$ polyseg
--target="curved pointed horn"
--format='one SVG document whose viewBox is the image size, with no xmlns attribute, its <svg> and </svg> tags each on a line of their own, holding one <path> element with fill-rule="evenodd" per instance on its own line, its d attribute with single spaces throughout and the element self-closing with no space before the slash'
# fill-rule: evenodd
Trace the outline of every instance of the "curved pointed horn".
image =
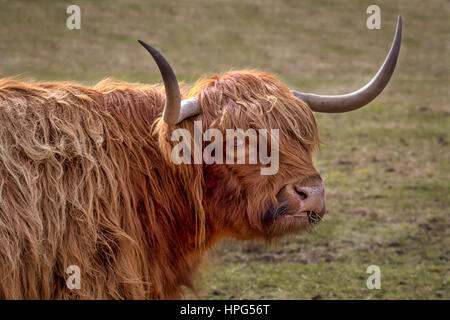
<svg viewBox="0 0 450 320">
<path fill-rule="evenodd" d="M 329 113 L 338 113 L 351 111 L 359 108 L 367 104 L 377 97 L 385 87 L 389 81 L 394 71 L 399 54 L 401 44 L 402 24 L 401 16 L 399 16 L 397 22 L 396 33 L 390 50 L 383 64 L 371 81 L 358 90 L 348 94 L 342 95 L 319 95 L 308 93 L 304 93 L 293 90 L 291 91 L 294 95 L 308 104 L 313 111 Z"/>
<path fill-rule="evenodd" d="M 143 41 L 139 40 L 138 41 L 151 55 L 155 61 L 161 73 L 163 79 L 166 95 L 166 100 L 162 118 L 167 124 L 176 124 L 187 118 L 201 113 L 201 109 L 199 104 L 195 98 L 189 99 L 182 101 L 178 82 L 174 72 L 170 65 L 161 53 Z"/>
</svg>

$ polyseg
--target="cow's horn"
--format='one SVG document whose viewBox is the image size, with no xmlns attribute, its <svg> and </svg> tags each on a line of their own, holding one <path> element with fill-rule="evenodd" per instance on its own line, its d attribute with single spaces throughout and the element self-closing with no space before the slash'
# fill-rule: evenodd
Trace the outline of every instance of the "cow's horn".
<svg viewBox="0 0 450 320">
<path fill-rule="evenodd" d="M 139 40 L 138 41 L 151 55 L 155 61 L 161 73 L 163 79 L 166 95 L 166 101 L 163 113 L 163 120 L 169 124 L 176 124 L 187 118 L 201 113 L 201 109 L 197 99 L 193 98 L 181 101 L 181 95 L 177 79 L 170 65 L 164 57 L 155 49 L 143 41 Z"/>
<path fill-rule="evenodd" d="M 329 113 L 338 113 L 351 111 L 359 108 L 367 104 L 379 95 L 385 87 L 390 79 L 394 71 L 399 54 L 401 44 L 402 22 L 400 15 L 397 21 L 396 33 L 390 50 L 382 66 L 372 80 L 363 87 L 358 90 L 348 94 L 342 95 L 319 95 L 299 92 L 294 90 L 291 91 L 295 96 L 307 103 L 313 111 Z"/>
</svg>

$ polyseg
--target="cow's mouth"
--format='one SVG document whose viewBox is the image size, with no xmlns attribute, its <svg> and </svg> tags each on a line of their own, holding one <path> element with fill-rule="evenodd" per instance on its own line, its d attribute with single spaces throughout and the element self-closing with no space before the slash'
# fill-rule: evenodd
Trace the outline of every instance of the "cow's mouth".
<svg viewBox="0 0 450 320">
<path fill-rule="evenodd" d="M 270 211 L 268 220 L 266 220 L 267 224 L 266 234 L 269 238 L 273 238 L 287 234 L 291 233 L 295 233 L 303 230 L 308 231 L 312 231 L 315 226 L 323 220 L 323 214 L 312 211 L 302 211 L 290 210 L 288 206 L 283 204 L 276 209 L 277 210 Z"/>
<path fill-rule="evenodd" d="M 312 225 L 317 224 L 322 221 L 322 215 L 319 214 L 314 211 L 303 211 L 299 213 L 290 214 L 288 213 L 281 215 L 283 218 L 300 219 L 305 220 L 307 219 L 308 224 Z"/>
<path fill-rule="evenodd" d="M 307 214 L 309 223 L 312 225 L 316 224 L 322 221 L 323 217 L 323 215 L 319 214 L 314 211 L 308 211 L 308 213 Z"/>
<path fill-rule="evenodd" d="M 268 238 L 275 238 L 283 235 L 295 233 L 305 230 L 306 231 L 312 231 L 323 219 L 325 212 L 325 206 L 321 211 L 313 210 L 304 210 L 299 206 L 299 202 L 296 196 L 293 196 L 286 192 L 282 192 L 277 195 L 278 201 L 276 205 L 273 204 L 269 205 L 268 209 L 265 213 L 264 217 L 265 233 Z"/>
</svg>

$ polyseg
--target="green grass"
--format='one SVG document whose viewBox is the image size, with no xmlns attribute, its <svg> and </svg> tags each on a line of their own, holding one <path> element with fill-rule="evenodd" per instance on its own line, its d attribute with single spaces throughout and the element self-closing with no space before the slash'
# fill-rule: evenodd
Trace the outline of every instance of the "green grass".
<svg viewBox="0 0 450 320">
<path fill-rule="evenodd" d="M 380 266 L 382 271 L 382 290 L 367 290 L 366 285 L 366 280 L 369 274 L 366 273 L 367 264 L 361 263 L 322 263 L 321 265 L 292 262 L 274 263 L 251 261 L 252 262 L 215 266 L 214 275 L 207 275 L 208 279 L 214 277 L 214 281 L 209 284 L 208 290 L 214 299 L 233 299 L 245 297 L 249 299 L 376 299 L 389 297 L 396 297 L 403 298 L 405 294 L 418 299 L 441 298 L 445 296 L 449 280 L 442 277 L 446 270 L 443 265 L 418 264 L 406 269 L 397 264 L 384 264 Z M 402 277 L 397 276 L 401 273 Z"/>
<path fill-rule="evenodd" d="M 209 254 L 196 284 L 202 298 L 225 299 L 413 299 L 450 298 L 449 282 L 450 212 L 450 107 L 449 103 L 450 27 L 448 20 L 450 9 L 447 1 L 288 1 L 220 1 L 196 0 L 177 3 L 170 1 L 76 1 L 82 12 L 82 30 L 66 30 L 66 8 L 72 1 L 21 1 L 0 1 L 0 77 L 17 75 L 30 80 L 76 80 L 90 85 L 109 75 L 122 80 L 153 83 L 161 81 L 157 68 L 136 40 L 143 39 L 159 48 L 172 64 L 180 79 L 190 84 L 203 74 L 210 75 L 234 69 L 256 68 L 277 74 L 290 88 L 321 93 L 340 93 L 360 87 L 373 75 L 383 60 L 392 40 L 397 14 L 401 14 L 404 22 L 403 43 L 397 69 L 388 87 L 379 98 L 368 107 L 352 113 L 337 115 L 317 114 L 325 144 L 316 156 L 316 165 L 325 180 L 329 213 L 314 233 L 299 234 L 282 240 L 274 246 L 228 240 Z M 381 6 L 382 29 L 370 31 L 365 28 L 366 9 L 371 3 Z M 382 275 L 381 290 L 368 290 L 365 285 L 367 277 L 366 268 L 373 264 L 380 266 Z M 194 295 L 187 291 L 187 298 Z"/>
</svg>

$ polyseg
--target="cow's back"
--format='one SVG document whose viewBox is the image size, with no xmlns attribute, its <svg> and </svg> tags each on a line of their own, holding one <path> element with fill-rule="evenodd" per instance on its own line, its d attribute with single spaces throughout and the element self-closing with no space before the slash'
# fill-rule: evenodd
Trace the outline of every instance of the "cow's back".
<svg viewBox="0 0 450 320">
<path fill-rule="evenodd" d="M 132 217 L 138 202 L 128 189 L 134 182 L 130 170 L 134 166 L 130 150 L 148 148 L 149 129 L 152 120 L 160 110 L 160 94 L 154 89 L 139 88 L 134 91 L 108 84 L 93 89 L 73 84 L 27 84 L 10 80 L 0 80 L 0 298 L 66 298 L 74 296 L 84 298 L 148 298 L 149 287 L 140 280 L 146 277 L 147 270 L 145 253 L 138 247 L 142 232 L 140 222 Z M 72 265 L 79 266 L 83 278 L 81 290 L 69 291 L 66 286 L 67 268 Z M 150 103 L 157 103 L 156 108 L 149 108 L 151 114 L 136 125 L 129 124 L 133 119 L 142 116 L 145 106 L 142 102 L 145 95 Z"/>
</svg>

